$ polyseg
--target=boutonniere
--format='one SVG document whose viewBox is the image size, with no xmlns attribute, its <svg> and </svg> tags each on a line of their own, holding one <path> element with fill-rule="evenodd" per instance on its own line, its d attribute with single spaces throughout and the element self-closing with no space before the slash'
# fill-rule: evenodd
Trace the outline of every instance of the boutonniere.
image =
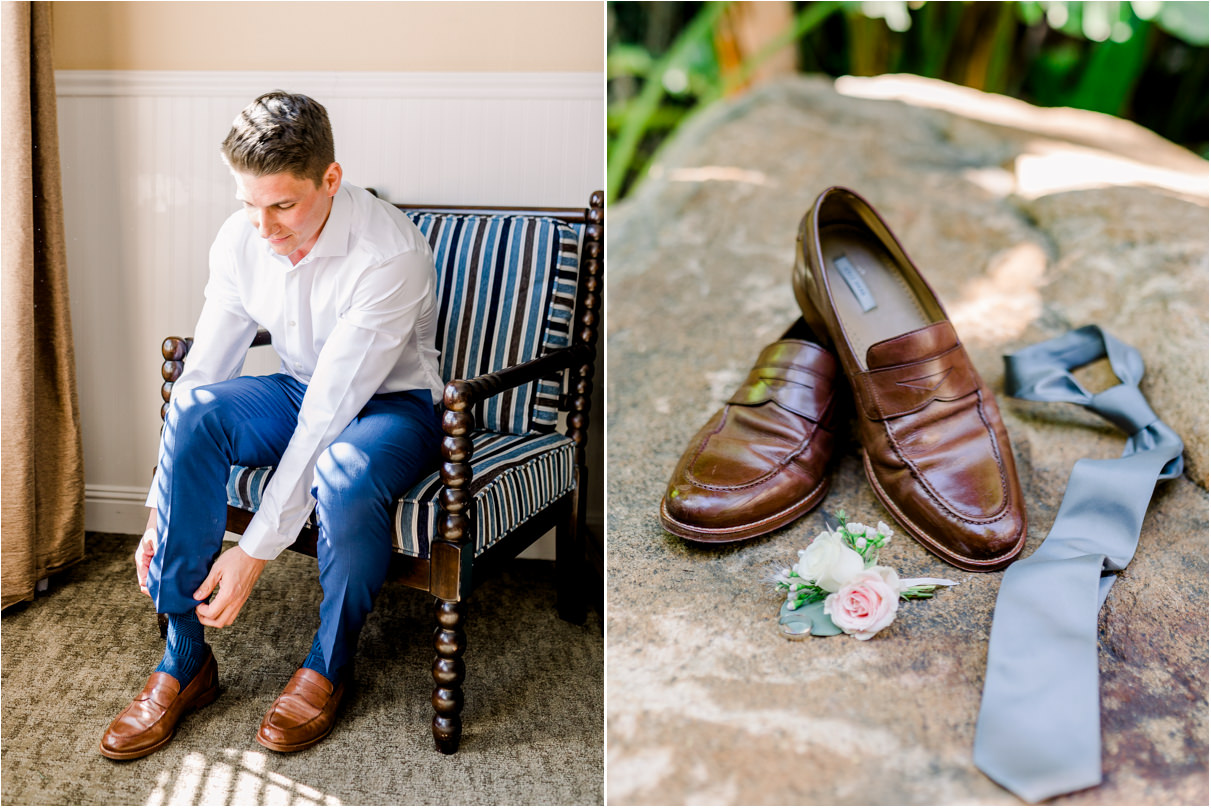
<svg viewBox="0 0 1211 808">
<path fill-rule="evenodd" d="M 825 514 L 827 530 L 819 534 L 810 545 L 798 553 L 799 560 L 795 565 L 780 570 L 772 576 L 776 589 L 787 597 L 778 617 L 783 636 L 797 640 L 808 635 L 827 636 L 846 633 L 860 640 L 868 640 L 894 621 L 901 600 L 932 598 L 937 587 L 957 585 L 953 580 L 932 578 L 901 579 L 895 569 L 877 564 L 879 551 L 888 544 L 893 533 L 881 520 L 875 527 L 848 521 L 842 509 L 832 518 Z"/>
</svg>

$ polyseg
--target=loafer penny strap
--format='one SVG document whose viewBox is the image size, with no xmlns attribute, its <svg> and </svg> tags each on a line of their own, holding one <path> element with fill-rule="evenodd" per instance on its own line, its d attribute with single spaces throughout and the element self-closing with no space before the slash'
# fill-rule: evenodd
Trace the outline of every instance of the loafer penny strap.
<svg viewBox="0 0 1211 808">
<path fill-rule="evenodd" d="M 332 683 L 324 676 L 308 668 L 299 668 L 285 687 L 281 695 L 282 697 L 293 696 L 299 697 L 318 706 L 322 706 L 331 696 L 334 691 Z"/>
<path fill-rule="evenodd" d="M 728 400 L 728 405 L 757 406 L 772 402 L 786 410 L 818 423 L 821 419 L 832 397 L 833 387 L 832 378 L 836 371 L 836 360 L 829 354 L 814 344 L 798 341 L 780 341 L 769 346 L 764 350 L 743 384 Z"/>
<path fill-rule="evenodd" d="M 920 410 L 932 401 L 954 401 L 978 390 L 980 382 L 962 345 L 958 344 L 935 356 L 915 362 L 861 372 L 854 377 L 856 382 L 854 387 L 858 403 L 867 419 L 884 420 L 899 417 Z"/>
<path fill-rule="evenodd" d="M 177 679 L 166 673 L 160 672 L 154 672 L 149 678 L 142 692 L 136 697 L 136 701 L 148 701 L 163 709 L 169 709 L 180 693 L 180 685 Z"/>
</svg>

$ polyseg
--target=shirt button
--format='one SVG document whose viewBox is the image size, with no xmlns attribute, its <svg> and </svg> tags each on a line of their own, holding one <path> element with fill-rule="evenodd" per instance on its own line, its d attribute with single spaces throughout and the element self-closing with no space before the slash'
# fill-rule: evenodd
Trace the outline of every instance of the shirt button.
<svg viewBox="0 0 1211 808">
<path fill-rule="evenodd" d="M 288 322 L 288 326 L 293 327 L 296 325 L 296 321 L 292 320 L 291 320 L 289 321 Z"/>
</svg>

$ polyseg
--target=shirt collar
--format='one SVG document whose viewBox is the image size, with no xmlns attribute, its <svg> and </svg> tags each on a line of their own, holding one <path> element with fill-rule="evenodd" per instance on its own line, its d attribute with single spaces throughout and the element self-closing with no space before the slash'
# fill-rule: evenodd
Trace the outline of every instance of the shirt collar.
<svg viewBox="0 0 1211 808">
<path fill-rule="evenodd" d="M 348 255 L 348 246 L 351 227 L 352 196 L 343 183 L 332 199 L 332 208 L 315 245 L 299 264 L 309 262 L 312 258 L 342 256 Z M 269 255 L 289 262 L 288 257 L 276 254 L 266 241 L 263 245 L 264 249 Z"/>
<path fill-rule="evenodd" d="M 343 183 L 333 198 L 331 211 L 318 239 L 308 256 L 321 257 L 343 256 L 347 254 L 351 223 L 352 197 Z"/>
</svg>

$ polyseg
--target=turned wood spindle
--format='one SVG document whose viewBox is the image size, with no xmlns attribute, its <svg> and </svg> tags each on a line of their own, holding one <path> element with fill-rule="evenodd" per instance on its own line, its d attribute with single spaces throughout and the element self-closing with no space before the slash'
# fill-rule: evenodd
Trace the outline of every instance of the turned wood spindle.
<svg viewBox="0 0 1211 808">
<path fill-rule="evenodd" d="M 432 668 L 432 673 L 435 684 L 431 699 L 435 714 L 431 725 L 437 750 L 445 754 L 451 754 L 457 751 L 462 729 L 461 716 L 464 701 L 462 684 L 465 679 L 465 664 L 463 658 L 466 645 L 466 638 L 464 629 L 465 603 L 461 601 L 451 602 L 438 599 L 435 604 L 436 618 L 438 625 L 434 635 L 434 645 L 436 653 Z"/>
</svg>

